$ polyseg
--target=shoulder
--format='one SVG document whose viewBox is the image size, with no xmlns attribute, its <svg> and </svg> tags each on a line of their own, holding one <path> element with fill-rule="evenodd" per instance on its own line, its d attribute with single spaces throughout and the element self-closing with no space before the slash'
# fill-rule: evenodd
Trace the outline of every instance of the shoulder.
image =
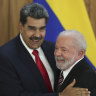
<svg viewBox="0 0 96 96">
<path fill-rule="evenodd" d="M 52 57 L 53 56 L 54 58 L 54 55 L 55 43 L 48 41 L 44 41 L 42 45 L 41 46 L 42 50 L 43 48 L 44 53 L 48 55 L 48 54 Z"/>
<path fill-rule="evenodd" d="M 41 45 L 46 45 L 48 47 L 53 47 L 54 48 L 55 47 L 55 43 L 50 41 L 44 40 L 43 44 Z"/>
<path fill-rule="evenodd" d="M 83 75 L 86 79 L 87 80 L 88 79 L 90 81 L 94 80 L 92 81 L 96 80 L 96 72 L 91 65 L 90 62 L 87 61 L 86 58 L 84 58 L 81 63 L 82 63 L 82 67 L 79 68 L 83 68 L 80 70 L 82 70 L 81 74 L 82 72 L 82 77 Z"/>
<path fill-rule="evenodd" d="M 54 52 L 55 47 L 55 43 L 48 41 L 45 40 L 41 46 L 43 50 L 49 51 L 52 52 L 50 51 Z"/>
<path fill-rule="evenodd" d="M 5 53 L 5 55 L 9 54 L 9 56 L 11 52 L 12 53 L 15 48 L 16 50 L 16 43 L 18 40 L 17 41 L 18 37 L 18 36 L 15 38 L 14 38 L 6 43 L 0 47 L 0 55 L 3 54 L 4 55 Z"/>
</svg>

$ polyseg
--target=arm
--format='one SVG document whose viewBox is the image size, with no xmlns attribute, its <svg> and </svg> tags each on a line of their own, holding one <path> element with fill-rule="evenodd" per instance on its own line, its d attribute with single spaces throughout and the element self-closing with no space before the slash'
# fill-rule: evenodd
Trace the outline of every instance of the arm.
<svg viewBox="0 0 96 96">
<path fill-rule="evenodd" d="M 16 69 L 15 68 L 11 63 L 9 59 L 4 56 L 1 56 L 0 54 L 0 96 L 58 96 L 58 93 L 48 93 L 44 94 L 46 93 L 35 92 L 31 92 L 27 90 L 25 89 L 27 88 L 24 88 L 20 79 L 19 80 L 19 76 L 17 72 L 16 74 Z"/>
</svg>

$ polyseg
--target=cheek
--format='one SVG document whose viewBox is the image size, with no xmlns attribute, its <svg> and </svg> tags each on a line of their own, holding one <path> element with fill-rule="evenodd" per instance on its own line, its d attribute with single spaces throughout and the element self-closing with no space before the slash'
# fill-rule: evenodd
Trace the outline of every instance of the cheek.
<svg viewBox="0 0 96 96">
<path fill-rule="evenodd" d="M 45 37 L 46 33 L 45 31 L 40 34 L 42 35 L 40 36 Z"/>
<path fill-rule="evenodd" d="M 67 60 L 70 60 L 72 57 L 70 54 L 62 53 L 62 57 Z"/>
<path fill-rule="evenodd" d="M 62 57 L 67 60 L 70 58 L 65 54 L 63 54 Z"/>
<path fill-rule="evenodd" d="M 73 57 L 75 61 L 77 56 L 78 55 L 73 54 L 72 55 L 66 56 L 66 59 L 70 61 L 70 59 L 71 61 Z"/>
<path fill-rule="evenodd" d="M 22 36 L 25 42 L 28 41 L 29 41 L 29 39 L 31 35 L 25 32 L 24 33 L 23 31 Z"/>
<path fill-rule="evenodd" d="M 28 39 L 34 35 L 34 33 L 29 31 L 27 31 L 23 34 L 26 36 L 24 37 Z"/>
</svg>

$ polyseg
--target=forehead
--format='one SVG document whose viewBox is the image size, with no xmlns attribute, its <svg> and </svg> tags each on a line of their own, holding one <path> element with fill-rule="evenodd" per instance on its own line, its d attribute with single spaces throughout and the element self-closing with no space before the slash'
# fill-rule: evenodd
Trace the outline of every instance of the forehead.
<svg viewBox="0 0 96 96">
<path fill-rule="evenodd" d="M 58 37 L 56 41 L 56 43 L 64 44 L 62 43 L 66 44 L 64 43 L 70 43 L 71 44 L 74 39 L 70 36 L 69 36 L 62 35 Z"/>
<path fill-rule="evenodd" d="M 36 25 L 34 24 L 39 25 L 45 25 L 46 23 L 46 22 L 45 18 L 35 19 L 37 18 L 27 17 L 27 21 L 26 24 L 31 24 Z"/>
<path fill-rule="evenodd" d="M 64 36 L 59 36 L 56 41 L 56 46 L 61 47 L 73 47 L 74 43 L 73 41 L 75 41 L 73 40 L 75 39 L 70 36 L 66 36 L 62 35 Z"/>
</svg>

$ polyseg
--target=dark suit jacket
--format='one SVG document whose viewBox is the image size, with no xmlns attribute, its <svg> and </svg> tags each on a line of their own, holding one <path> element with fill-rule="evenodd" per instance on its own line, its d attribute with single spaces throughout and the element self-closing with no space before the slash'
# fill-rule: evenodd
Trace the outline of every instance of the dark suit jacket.
<svg viewBox="0 0 96 96">
<path fill-rule="evenodd" d="M 56 93 L 49 94 L 48 91 L 48 90 L 45 84 L 41 74 L 34 61 L 27 50 L 25 48 L 22 44 L 20 39 L 18 35 L 16 38 L 10 41 L 6 44 L 1 47 L 0 50 L 0 96 L 58 96 L 58 94 Z M 44 41 L 44 42 L 41 47 L 42 47 L 43 50 L 45 55 L 47 58 L 54 73 L 54 78 L 55 76 L 55 70 L 56 66 L 55 66 L 54 51 L 54 44 L 50 42 Z"/>
<path fill-rule="evenodd" d="M 82 60 L 76 65 L 75 65 L 66 78 L 64 82 L 61 87 L 60 91 L 64 90 L 64 88 L 72 82 L 75 77 L 76 81 L 75 87 L 88 88 L 91 92 L 91 96 L 96 96 L 96 74 L 94 70 L 92 68 L 85 60 L 84 58 L 83 60 Z"/>
</svg>

